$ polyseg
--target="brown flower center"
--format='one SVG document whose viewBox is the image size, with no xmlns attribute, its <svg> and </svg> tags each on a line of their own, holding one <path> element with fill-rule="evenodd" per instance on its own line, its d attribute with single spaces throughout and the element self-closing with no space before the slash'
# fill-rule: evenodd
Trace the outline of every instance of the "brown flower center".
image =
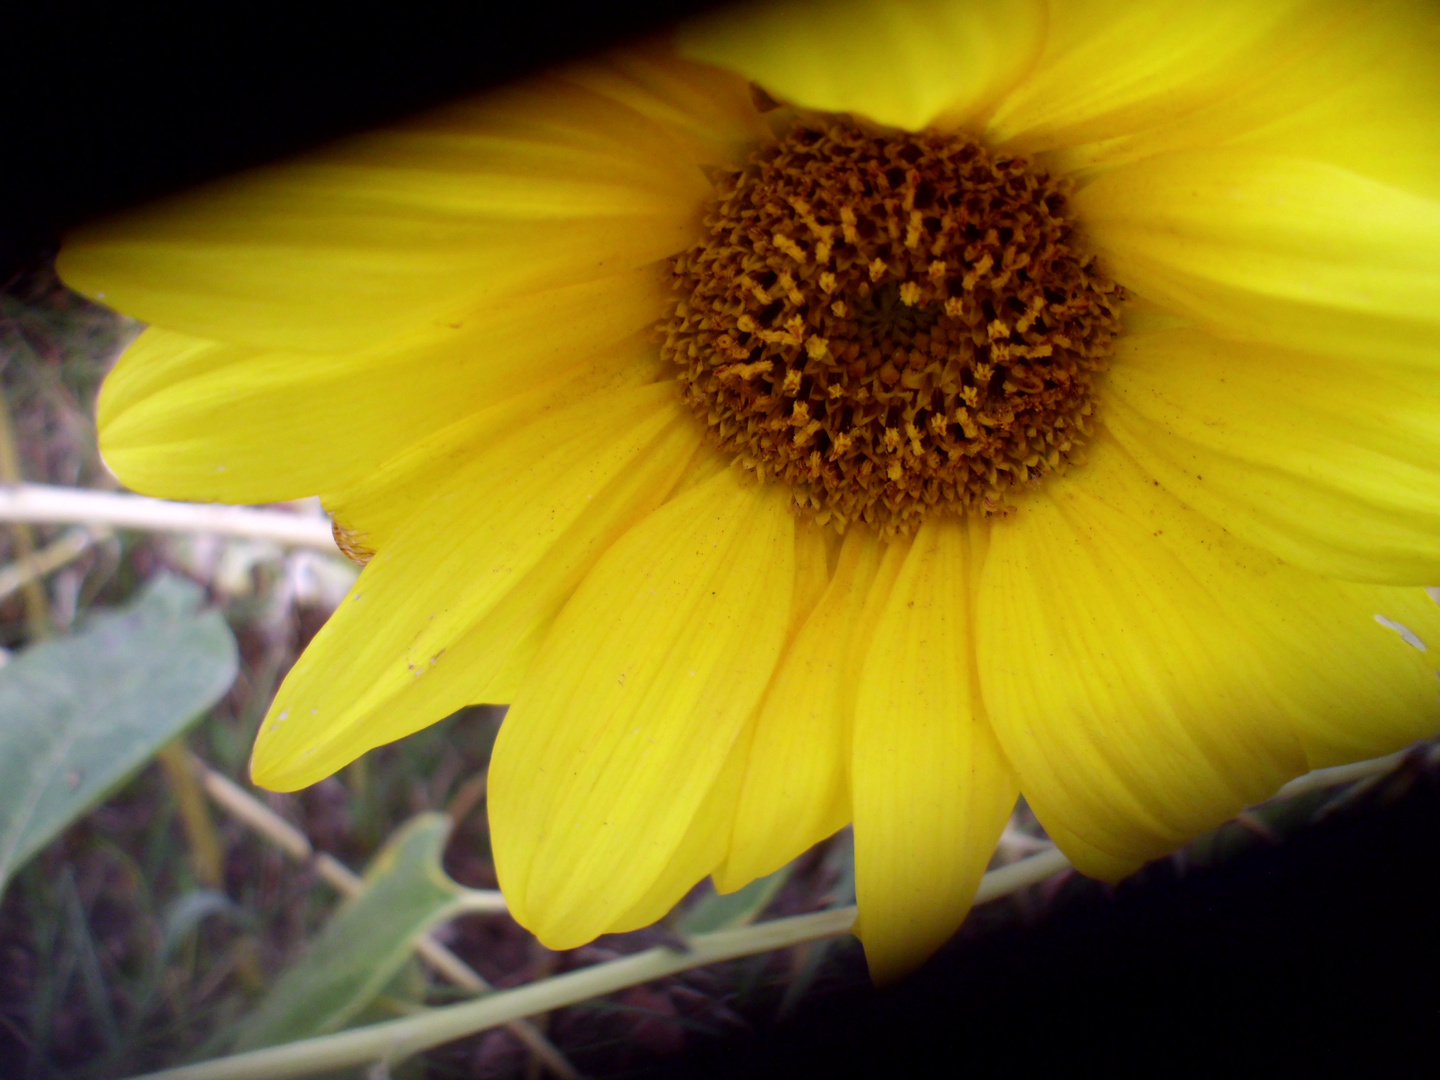
<svg viewBox="0 0 1440 1080">
<path fill-rule="evenodd" d="M 987 151 L 973 139 L 942 133 L 880 133 L 837 118 L 797 125 L 778 143 L 758 151 L 741 171 L 723 177 L 705 219 L 707 240 L 673 259 L 673 283 L 683 296 L 663 326 L 665 356 L 677 365 L 685 398 L 717 443 L 765 481 L 778 479 L 790 487 L 798 507 L 842 529 L 859 519 L 886 535 L 913 531 L 930 511 L 1005 513 L 1011 495 L 1076 461 L 1094 407 L 1092 387 L 1117 331 L 1122 292 L 1071 246 L 1064 187 L 1023 158 Z"/>
</svg>

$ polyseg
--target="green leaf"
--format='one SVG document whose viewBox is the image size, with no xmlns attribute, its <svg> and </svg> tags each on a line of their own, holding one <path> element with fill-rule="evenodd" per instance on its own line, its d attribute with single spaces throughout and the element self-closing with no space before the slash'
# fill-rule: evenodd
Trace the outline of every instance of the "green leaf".
<svg viewBox="0 0 1440 1080">
<path fill-rule="evenodd" d="M 469 891 L 446 875 L 440 861 L 452 824 L 448 815 L 427 812 L 412 819 L 395 833 L 366 870 L 364 889 L 340 908 L 311 944 L 306 954 L 283 974 L 261 1004 L 241 1024 L 234 1046 L 235 1051 L 255 1049 L 338 1030 L 362 1011 L 409 961 L 418 938 L 430 927 L 464 906 Z"/>
<path fill-rule="evenodd" d="M 218 611 L 201 612 L 204 590 L 184 579 L 164 574 L 152 580 L 141 596 L 127 607 L 94 615 L 81 630 L 68 638 L 33 645 L 0 669 L 0 892 L 17 867 L 118 786 L 222 696 L 238 672 L 235 640 Z"/>
<path fill-rule="evenodd" d="M 724 895 L 712 892 L 702 898 L 681 915 L 675 926 L 676 932 L 685 936 L 747 925 L 761 913 L 792 873 L 793 864 L 788 864 L 772 874 L 755 880 L 737 891 Z"/>
</svg>

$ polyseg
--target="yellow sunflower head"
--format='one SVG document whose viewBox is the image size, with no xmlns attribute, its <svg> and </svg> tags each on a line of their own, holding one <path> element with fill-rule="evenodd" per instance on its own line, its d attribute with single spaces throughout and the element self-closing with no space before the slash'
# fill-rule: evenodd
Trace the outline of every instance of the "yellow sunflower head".
<svg viewBox="0 0 1440 1080">
<path fill-rule="evenodd" d="M 108 379 L 99 407 L 104 456 L 131 487 L 167 497 L 245 502 L 322 495 L 345 551 L 369 562 L 351 594 L 294 667 L 263 724 L 252 765 L 257 783 L 290 790 L 472 702 L 512 702 L 494 752 L 489 805 L 498 873 L 514 915 L 556 949 L 654 921 L 708 873 L 726 891 L 767 873 L 853 820 L 862 936 L 873 971 L 886 978 L 917 964 L 959 925 L 1019 791 L 1077 867 L 1114 880 L 1311 768 L 1382 753 L 1440 729 L 1440 611 L 1422 587 L 1440 577 L 1440 21 L 1432 4 L 1268 0 L 1169 6 L 1130 0 L 796 0 L 722 12 L 652 44 L 606 56 L 90 228 L 69 240 L 59 264 L 69 283 L 152 324 Z"/>
</svg>

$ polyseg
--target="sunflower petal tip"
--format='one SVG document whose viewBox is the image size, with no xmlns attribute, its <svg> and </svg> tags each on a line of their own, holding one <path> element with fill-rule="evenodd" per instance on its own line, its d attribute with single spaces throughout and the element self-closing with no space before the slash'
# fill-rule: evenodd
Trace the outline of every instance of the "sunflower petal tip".
<svg viewBox="0 0 1440 1080">
<path fill-rule="evenodd" d="M 277 713 L 273 710 L 262 722 L 248 765 L 248 772 L 252 784 L 265 790 L 280 793 L 293 792 L 311 785 L 331 774 L 335 769 L 317 770 L 310 759 L 315 751 L 313 747 L 296 753 L 293 747 L 278 747 L 269 733 L 275 726 L 289 717 L 284 709 Z"/>
<path fill-rule="evenodd" d="M 882 989 L 897 984 L 923 966 L 934 953 L 936 947 L 933 942 L 916 940 L 915 934 L 906 934 L 902 928 L 881 926 L 873 926 L 867 935 L 863 913 L 858 918 L 851 932 L 860 940 L 865 956 L 868 972 L 874 986 Z"/>
<path fill-rule="evenodd" d="M 569 951 L 589 944 L 606 931 L 602 928 L 597 929 L 590 920 L 575 917 L 573 912 L 565 913 L 558 910 L 532 909 L 523 904 L 520 897 L 504 892 L 511 916 L 523 927 L 531 932 L 542 946 L 554 952 Z"/>
</svg>

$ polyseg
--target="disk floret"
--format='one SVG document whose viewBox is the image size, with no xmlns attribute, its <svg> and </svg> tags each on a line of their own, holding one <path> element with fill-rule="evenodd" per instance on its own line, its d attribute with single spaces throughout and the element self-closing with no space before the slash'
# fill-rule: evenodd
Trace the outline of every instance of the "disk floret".
<svg viewBox="0 0 1440 1080">
<path fill-rule="evenodd" d="M 842 529 L 859 519 L 886 535 L 913 531 L 930 511 L 994 514 L 1010 509 L 1012 495 L 1077 461 L 1093 414 L 1094 377 L 1102 369 L 1116 333 L 1122 292 L 1073 247 L 1064 187 L 1023 157 L 988 151 L 972 138 L 935 132 L 879 132 L 839 118 L 794 126 L 782 140 L 759 151 L 743 169 L 717 178 L 717 197 L 705 215 L 706 240 L 673 259 L 673 281 L 681 297 L 665 323 L 663 352 L 677 366 L 684 397 L 718 444 L 764 481 L 788 484 L 798 507 Z"/>
</svg>

